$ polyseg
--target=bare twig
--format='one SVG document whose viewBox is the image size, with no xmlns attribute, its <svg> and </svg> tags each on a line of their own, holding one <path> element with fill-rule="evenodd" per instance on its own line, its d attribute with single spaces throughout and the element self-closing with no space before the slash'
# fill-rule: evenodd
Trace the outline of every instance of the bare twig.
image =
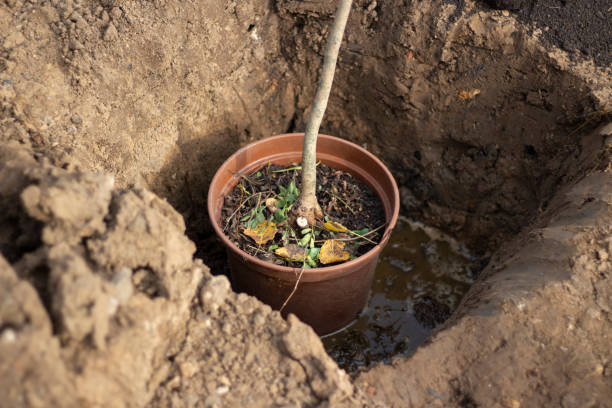
<svg viewBox="0 0 612 408">
<path fill-rule="evenodd" d="M 363 235 L 357 234 L 349 230 L 352 233 L 357 236 L 350 238 L 334 238 L 335 240 L 340 241 L 352 241 L 362 239 L 364 239 L 374 244 L 375 245 L 379 244 L 375 242 L 367 239 L 366 236 L 373 234 L 382 228 L 386 226 L 386 224 L 384 224 L 370 231 Z M 315 243 L 321 243 L 327 241 L 325 240 L 315 240 Z"/>
<path fill-rule="evenodd" d="M 347 230 L 348 233 L 355 236 L 355 239 L 363 239 L 375 245 L 377 245 L 377 243 L 362 235 L 350 230 Z"/>
<path fill-rule="evenodd" d="M 259 182 L 252 179 L 246 175 L 240 172 L 234 172 L 234 171 L 231 173 L 238 175 L 246 180 L 251 184 L 256 185 L 263 185 L 264 183 L 263 181 L 259 181 Z"/>
<path fill-rule="evenodd" d="M 279 311 L 282 312 L 284 308 L 288 303 L 294 294 L 297 290 L 300 281 L 306 266 L 306 257 L 307 251 L 305 248 L 304 253 L 304 259 L 302 267 L 300 270 L 299 274 L 292 291 L 284 302 Z"/>
</svg>

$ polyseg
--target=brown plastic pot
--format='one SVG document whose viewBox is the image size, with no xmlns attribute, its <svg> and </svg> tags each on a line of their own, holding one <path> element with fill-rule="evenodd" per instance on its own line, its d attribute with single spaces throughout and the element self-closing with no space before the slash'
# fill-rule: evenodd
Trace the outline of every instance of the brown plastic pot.
<svg viewBox="0 0 612 408">
<path fill-rule="evenodd" d="M 379 195 L 383 205 L 387 224 L 381 242 L 367 253 L 348 262 L 321 268 L 305 269 L 296 291 L 282 313 L 293 313 L 313 327 L 319 335 L 331 333 L 345 326 L 352 321 L 365 306 L 380 252 L 387 243 L 391 232 L 396 224 L 399 212 L 399 195 L 397 185 L 390 172 L 381 161 L 361 147 L 342 139 L 320 134 L 317 140 L 317 160 L 333 168 L 346 171 L 367 184 Z M 263 261 L 244 252 L 222 232 L 221 214 L 224 198 L 240 181 L 239 173 L 251 173 L 261 168 L 269 162 L 282 165 L 301 162 L 303 133 L 269 137 L 253 143 L 239 150 L 223 163 L 214 176 L 208 192 L 208 212 L 215 230 L 227 249 L 234 290 L 255 296 L 275 309 L 279 309 L 294 288 L 300 269 L 276 265 Z"/>
</svg>

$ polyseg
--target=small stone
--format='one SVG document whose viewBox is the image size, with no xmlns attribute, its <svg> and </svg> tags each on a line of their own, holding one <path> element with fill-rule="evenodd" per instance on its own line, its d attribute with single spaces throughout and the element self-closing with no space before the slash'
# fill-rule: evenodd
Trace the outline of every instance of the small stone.
<svg viewBox="0 0 612 408">
<path fill-rule="evenodd" d="M 71 122 L 74 124 L 78 124 L 77 125 L 82 123 L 82 118 L 77 114 L 73 114 L 71 118 Z"/>
<path fill-rule="evenodd" d="M 230 284 L 228 280 L 225 276 L 214 276 L 203 286 L 200 292 L 200 300 L 204 306 L 208 306 L 215 310 L 225 301 L 230 291 Z"/>
<path fill-rule="evenodd" d="M 109 22 L 110 18 L 110 17 L 106 11 L 104 10 L 103 10 L 100 15 L 100 20 L 104 23 L 105 23 Z"/>
<path fill-rule="evenodd" d="M 116 291 L 117 299 L 120 305 L 125 305 L 133 294 L 132 273 L 131 268 L 123 267 L 116 273 L 111 282 L 116 286 Z"/>
<path fill-rule="evenodd" d="M 266 318 L 262 312 L 258 311 L 254 313 L 252 317 L 252 322 L 255 327 L 258 327 L 263 326 L 266 320 Z"/>
<path fill-rule="evenodd" d="M 119 36 L 115 26 L 111 23 L 110 22 L 106 29 L 103 36 L 104 41 L 108 41 L 109 42 L 117 40 Z"/>
<path fill-rule="evenodd" d="M 229 392 L 229 387 L 224 385 L 223 386 L 217 387 L 216 392 L 219 395 L 223 395 Z"/>
<path fill-rule="evenodd" d="M 113 19 L 113 20 L 117 20 L 122 17 L 123 12 L 121 10 L 119 7 L 114 7 L 111 11 L 110 13 Z"/>
<path fill-rule="evenodd" d="M 198 369 L 197 365 L 191 362 L 183 362 L 179 367 L 182 377 L 188 379 L 192 377 L 198 370 Z"/>
<path fill-rule="evenodd" d="M 1 342 L 5 344 L 10 344 L 15 342 L 16 338 L 16 336 L 15 331 L 9 328 L 10 329 L 5 329 L 2 333 L 0 337 Z"/>
<path fill-rule="evenodd" d="M 83 44 L 82 44 L 77 40 L 75 39 L 71 39 L 69 45 L 70 50 L 79 50 L 84 48 Z"/>
<path fill-rule="evenodd" d="M 502 405 L 506 408 L 520 408 L 521 404 L 518 400 L 510 398 L 504 398 L 502 401 Z"/>
</svg>

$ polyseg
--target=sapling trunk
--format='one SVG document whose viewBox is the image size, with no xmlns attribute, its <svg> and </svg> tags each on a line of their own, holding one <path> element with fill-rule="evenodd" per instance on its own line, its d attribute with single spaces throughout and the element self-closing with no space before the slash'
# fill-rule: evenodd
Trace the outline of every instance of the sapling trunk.
<svg viewBox="0 0 612 408">
<path fill-rule="evenodd" d="M 302 186 L 300 195 L 296 202 L 294 213 L 297 217 L 302 217 L 306 219 L 309 225 L 314 225 L 316 219 L 323 217 L 322 211 L 316 197 L 316 145 L 319 128 L 326 109 L 335 71 L 339 51 L 351 6 L 353 0 L 340 0 L 330 32 L 325 52 L 321 76 L 310 115 L 306 127 L 303 144 L 302 159 Z"/>
</svg>

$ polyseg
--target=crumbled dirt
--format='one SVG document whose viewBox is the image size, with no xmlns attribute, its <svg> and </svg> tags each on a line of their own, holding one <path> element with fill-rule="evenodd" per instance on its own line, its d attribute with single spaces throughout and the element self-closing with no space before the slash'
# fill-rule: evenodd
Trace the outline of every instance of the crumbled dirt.
<svg viewBox="0 0 612 408">
<path fill-rule="evenodd" d="M 380 199 L 370 187 L 345 172 L 333 169 L 323 164 L 318 164 L 316 168 L 317 190 L 317 200 L 327 218 L 352 231 L 367 229 L 367 241 L 346 233 L 333 234 L 321 225 L 315 226 L 316 236 L 315 246 L 320 247 L 324 241 L 332 239 L 346 239 L 346 249 L 355 258 L 369 251 L 382 236 L 385 224 L 385 213 Z M 302 238 L 299 227 L 293 226 L 296 237 L 292 239 L 289 228 L 282 226 L 277 222 L 278 226 L 276 236 L 263 245 L 257 245 L 243 233 L 251 220 L 258 225 L 255 216 L 241 221 L 242 217 L 247 217 L 258 208 L 265 207 L 265 199 L 279 197 L 282 187 L 287 190 L 293 181 L 299 192 L 302 187 L 301 173 L 295 165 L 287 166 L 269 165 L 244 176 L 238 184 L 225 198 L 222 210 L 223 225 L 228 237 L 244 251 L 259 258 L 279 265 L 298 266 L 304 262 L 294 263 L 273 255 L 266 249 L 271 246 L 282 247 L 290 243 L 295 244 Z M 266 220 L 274 221 L 273 212 L 266 208 L 262 213 Z M 285 230 L 288 237 L 282 237 Z M 320 268 L 326 266 L 319 263 Z M 293 220 L 287 219 L 285 223 Z"/>
<path fill-rule="evenodd" d="M 570 53 L 574 59 L 587 58 L 592 59 L 595 63 L 604 67 L 609 66 L 612 62 L 612 42 L 610 35 L 612 28 L 612 3 L 608 0 L 591 0 L 587 1 L 567 0 L 483 0 L 493 8 L 517 11 L 519 20 L 528 25 L 532 24 L 541 32 L 541 36 L 546 45 L 553 45 Z"/>
<path fill-rule="evenodd" d="M 183 220 L 168 203 L 144 189 L 119 190 L 113 187 L 113 177 L 90 173 L 70 172 L 50 165 L 37 163 L 29 152 L 15 143 L 0 146 L 0 185 L 13 195 L 10 207 L 23 219 L 34 218 L 43 224 L 37 230 L 40 246 L 32 251 L 3 242 L 0 251 L 11 255 L 12 265 L 0 256 L 1 301 L 0 306 L 0 386 L 6 406 L 125 406 L 144 405 L 150 401 L 153 406 L 183 406 L 189 401 L 202 403 L 206 406 L 268 406 L 270 400 L 281 405 L 295 403 L 314 405 L 323 402 L 357 404 L 359 399 L 347 377 L 327 355 L 313 330 L 293 317 L 286 322 L 276 313 L 250 296 L 233 294 L 226 277 L 212 277 L 200 260 L 191 260 L 196 247 L 186 238 Z"/>
<path fill-rule="evenodd" d="M 513 15 L 467 0 L 454 4 L 441 1 L 355 0 L 323 131 L 361 144 L 388 163 L 400 186 L 404 214 L 449 231 L 492 261 L 457 311 L 415 354 L 365 372 L 354 385 L 326 354 L 312 330 L 292 318 L 288 322 L 253 299 L 231 292 L 225 278 L 213 278 L 195 254 L 221 273 L 224 262 L 204 211 L 207 186 L 220 163 L 241 145 L 264 136 L 303 129 L 316 86 L 326 32 L 334 7 L 333 1 L 299 2 L 293 0 L 224 2 L 78 0 L 0 1 L 0 350 L 0 390 L 8 406 L 270 406 L 405 406 L 477 404 L 483 406 L 606 406 L 612 386 L 610 344 L 611 131 L 594 129 L 609 118 L 612 84 L 609 64 L 597 62 L 601 46 L 565 24 L 576 16 L 578 25 L 589 17 L 569 9 L 540 9 L 525 22 L 549 26 L 559 38 L 580 38 L 568 51 L 547 43 Z M 609 23 L 596 30 L 609 39 Z M 576 54 L 586 40 L 586 53 Z"/>
</svg>

